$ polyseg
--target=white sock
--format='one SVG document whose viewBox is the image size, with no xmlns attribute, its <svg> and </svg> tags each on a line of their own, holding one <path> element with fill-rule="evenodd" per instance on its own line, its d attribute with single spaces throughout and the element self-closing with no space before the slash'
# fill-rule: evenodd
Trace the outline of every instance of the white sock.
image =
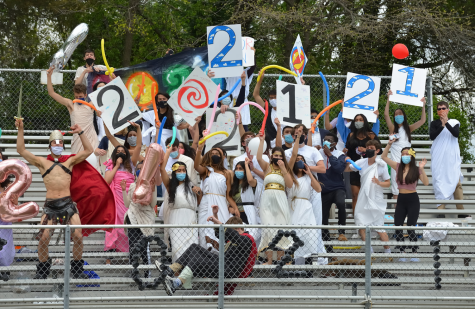
<svg viewBox="0 0 475 309">
<path fill-rule="evenodd" d="M 384 249 L 384 252 L 387 253 L 391 253 L 391 249 L 389 247 L 388 249 Z"/>
</svg>

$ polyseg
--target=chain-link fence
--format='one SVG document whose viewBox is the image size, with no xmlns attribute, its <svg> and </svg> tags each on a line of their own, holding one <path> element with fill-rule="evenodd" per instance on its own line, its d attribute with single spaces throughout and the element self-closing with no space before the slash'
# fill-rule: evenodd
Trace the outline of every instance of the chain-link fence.
<svg viewBox="0 0 475 309">
<path fill-rule="evenodd" d="M 22 115 L 25 119 L 25 129 L 27 133 L 35 133 L 31 130 L 40 131 L 44 130 L 65 129 L 70 126 L 70 118 L 67 108 L 57 103 L 49 96 L 45 85 L 40 84 L 40 70 L 0 69 L 0 115 L 3 119 L 0 127 L 4 130 L 15 130 L 13 117 L 17 115 L 17 109 L 21 84 L 23 86 Z M 326 98 L 327 94 L 320 75 L 305 75 L 305 83 L 311 87 L 311 106 L 319 112 L 326 104 Z M 432 115 L 432 98 L 431 94 L 432 80 L 429 76 L 426 83 L 426 94 L 428 102 L 426 108 L 428 120 L 425 124 L 411 134 L 414 139 L 426 139 Z M 386 94 L 390 88 L 391 76 L 382 76 L 380 91 L 379 109 L 380 115 L 380 134 L 384 135 L 389 133 L 383 115 L 386 102 Z M 326 77 L 329 86 L 331 103 L 344 97 L 346 80 L 346 76 L 338 76 L 330 75 Z M 73 91 L 75 71 L 63 71 L 63 84 L 54 86 L 55 91 L 66 98 L 73 98 Z M 266 74 L 261 89 L 261 96 L 266 99 L 270 90 L 275 89 L 275 81 L 281 75 L 275 74 Z M 410 124 L 418 121 L 421 116 L 421 108 L 412 106 L 404 105 L 404 109 Z M 251 116 L 252 124 L 248 127 L 256 133 L 260 129 L 263 116 L 259 110 L 251 108 Z M 282 75 L 282 81 L 295 83 L 294 77 L 290 75 Z M 340 108 L 335 108 L 330 111 L 330 119 L 337 117 Z M 390 110 L 391 118 L 398 105 L 391 103 Z M 254 78 L 249 88 L 253 90 L 258 78 Z M 251 90 L 249 101 L 254 101 Z M 320 120 L 320 126 L 323 127 L 324 122 Z"/>
<path fill-rule="evenodd" d="M 222 308 L 237 302 L 256 302 L 265 303 L 278 300 L 280 306 L 302 305 L 305 301 L 326 300 L 341 306 L 353 304 L 369 308 L 370 304 L 394 302 L 407 306 L 411 303 L 443 300 L 455 305 L 455 301 L 475 301 L 473 293 L 475 286 L 474 266 L 470 264 L 475 252 L 475 227 L 411 227 L 416 233 L 406 232 L 407 227 L 380 227 L 364 228 L 351 226 L 339 227 L 330 225 L 330 234 L 336 233 L 338 228 L 345 228 L 347 235 L 357 235 L 358 229 L 361 236 L 347 241 L 322 241 L 318 235 L 322 226 L 274 226 L 210 225 L 179 226 L 173 225 L 134 226 L 130 225 L 110 226 L 110 233 L 101 230 L 80 240 L 80 229 L 86 226 L 56 226 L 56 233 L 49 240 L 49 246 L 41 242 L 46 234 L 38 235 L 38 226 L 28 225 L 0 226 L 0 236 L 7 241 L 0 255 L 0 291 L 3 303 L 8 305 L 50 303 L 66 308 L 71 304 L 102 304 L 120 301 L 121 305 L 150 305 L 154 301 L 187 301 Z M 197 233 L 205 228 L 214 230 L 215 234 L 201 245 Z M 390 241 L 380 241 L 379 236 L 387 231 Z M 392 234 L 404 230 L 397 242 Z M 137 238 L 138 230 L 150 236 Z M 105 228 L 105 226 L 87 226 L 89 228 Z M 261 243 L 265 239 L 272 239 L 268 244 Z"/>
</svg>

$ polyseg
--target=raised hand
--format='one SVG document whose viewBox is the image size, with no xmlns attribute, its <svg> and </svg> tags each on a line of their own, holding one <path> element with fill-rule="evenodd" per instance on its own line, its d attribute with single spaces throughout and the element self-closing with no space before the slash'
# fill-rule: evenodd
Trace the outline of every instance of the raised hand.
<svg viewBox="0 0 475 309">
<path fill-rule="evenodd" d="M 128 121 L 130 125 L 131 125 L 137 129 L 138 131 L 140 129 L 140 125 L 134 122 Z"/>
<path fill-rule="evenodd" d="M 377 110 L 373 112 L 375 115 L 379 116 L 379 110 Z"/>
<path fill-rule="evenodd" d="M 387 94 L 388 97 L 392 95 L 393 95 L 393 93 L 390 89 Z"/>
<path fill-rule="evenodd" d="M 214 78 L 215 74 L 213 71 L 209 70 L 207 74 L 209 78 Z"/>
<path fill-rule="evenodd" d="M 274 123 L 279 127 L 281 125 L 279 119 L 277 117 L 274 119 Z"/>
<path fill-rule="evenodd" d="M 124 178 L 120 183 L 120 184 L 122 191 L 126 191 L 126 181 Z"/>
<path fill-rule="evenodd" d="M 23 129 L 23 120 L 21 119 L 16 119 L 15 122 L 15 127 L 18 129 Z"/>
<path fill-rule="evenodd" d="M 54 68 L 54 66 L 51 66 L 47 71 L 47 76 L 50 76 L 48 77 L 52 76 Z"/>
<path fill-rule="evenodd" d="M 77 134 L 81 132 L 82 131 L 81 127 L 77 124 L 74 125 L 69 128 L 73 131 L 69 131 L 68 133 L 75 134 Z"/>
<path fill-rule="evenodd" d="M 419 168 L 422 169 L 424 168 L 427 163 L 427 160 L 424 158 L 423 160 L 419 162 Z"/>
<path fill-rule="evenodd" d="M 424 96 L 420 101 L 423 103 L 423 107 L 425 107 L 426 103 L 426 99 Z"/>
</svg>

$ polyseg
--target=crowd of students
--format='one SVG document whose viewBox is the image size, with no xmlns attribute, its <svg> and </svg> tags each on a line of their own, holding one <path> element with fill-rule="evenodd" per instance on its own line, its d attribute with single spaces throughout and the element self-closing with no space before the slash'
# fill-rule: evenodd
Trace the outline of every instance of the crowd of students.
<svg viewBox="0 0 475 309">
<path fill-rule="evenodd" d="M 167 119 L 160 142 L 157 134 L 143 135 L 142 130 L 156 125 L 145 118 L 113 136 L 95 112 L 88 106 L 74 103 L 54 92 L 49 71 L 48 78 L 48 92 L 53 99 L 67 107 L 70 113 L 72 125 L 79 124 L 94 150 L 94 155 L 87 160 L 94 163 L 112 189 L 116 210 L 115 224 L 129 224 L 127 231 L 116 229 L 106 234 L 104 251 L 126 252 L 144 235 L 153 235 L 153 229 L 133 228 L 134 224 L 154 224 L 156 195 L 164 197 L 159 214 L 165 224 L 210 224 L 218 222 L 258 225 L 328 225 L 332 203 L 338 210 L 338 241 L 347 241 L 344 228 L 346 224 L 346 182 L 351 184 L 352 209 L 350 213 L 358 226 L 383 226 L 387 204 L 383 196 L 383 188 L 390 188 L 396 201 L 395 226 L 402 226 L 407 217 L 407 226 L 416 226 L 419 215 L 420 205 L 416 188 L 419 180 L 425 185 L 430 184 L 425 171 L 426 159 L 416 162 L 416 154 L 411 145 L 411 133 L 426 122 L 424 98 L 421 119 L 410 125 L 403 109 L 399 108 L 389 115 L 390 91 L 384 114 L 390 135 L 389 142 L 383 151 L 379 137 L 379 120 L 371 126 L 364 114 L 358 114 L 352 119 L 343 119 L 342 112 L 330 122 L 329 113 L 324 116 L 324 129 L 316 126 L 313 135 L 305 125 L 281 126 L 277 116 L 276 92 L 272 89 L 266 98 L 261 98 L 260 89 L 264 76 L 258 82 L 253 92 L 254 100 L 264 108 L 266 100 L 272 108 L 267 118 L 265 134 L 254 134 L 240 121 L 242 154 L 231 161 L 224 149 L 219 147 L 207 148 L 206 143 L 198 144 L 202 137 L 201 116 L 193 124 L 181 123 L 176 129 L 189 131 L 193 144 L 176 139 L 172 144 L 171 132 L 174 124 L 174 110 L 168 105 L 169 93 L 156 94 L 159 120 Z M 459 121 L 448 118 L 449 103 L 439 102 L 437 106 L 438 119 L 430 123 L 430 136 L 434 141 L 431 151 L 434 194 L 440 200 L 461 199 L 462 194 L 459 150 L 458 145 Z M 191 248 L 197 245 L 211 253 L 217 253 L 219 241 L 211 225 L 210 228 L 184 229 L 173 228 L 165 229 L 165 240 L 172 250 L 172 261 L 177 262 Z M 139 207 L 131 202 L 136 180 L 141 172 L 147 149 L 151 142 L 159 143 L 164 149 L 164 159 L 154 180 L 159 185 L 150 204 Z M 295 264 L 305 264 L 313 254 L 332 252 L 332 246 L 324 244 L 332 238 L 327 229 L 296 229 L 298 237 L 306 244 L 294 253 Z M 262 262 L 268 266 L 279 261 L 293 242 L 284 236 L 272 250 L 267 247 L 276 234 L 276 229 L 250 228 L 248 232 L 262 257 Z M 95 90 L 106 85 L 107 81 L 101 79 L 91 86 L 90 74 L 105 71 L 102 67 L 94 66 L 94 53 L 88 50 L 85 55 L 86 64 L 79 73 L 73 90 L 75 99 L 87 100 L 88 88 Z M 242 104 L 249 94 L 249 85 L 252 75 L 245 71 L 241 77 L 242 82 L 236 100 L 222 100 L 220 109 Z M 77 153 L 84 149 L 78 134 L 74 134 L 71 152 Z M 247 145 L 255 136 L 260 139 L 257 155 L 252 155 Z M 389 241 L 388 236 L 384 230 L 377 230 L 382 241 Z M 150 263 L 147 251 L 142 251 L 141 256 L 144 263 Z M 409 241 L 417 242 L 415 233 L 409 229 Z M 402 230 L 396 232 L 396 241 L 404 241 Z M 360 170 L 348 163 L 347 158 L 355 161 Z M 325 264 L 329 261 L 320 257 L 316 263 Z M 318 115 L 318 110 L 311 110 L 312 120 Z M 360 230 L 361 239 L 365 238 L 364 230 Z M 442 162 L 451 162 L 450 166 L 442 166 Z M 399 246 L 399 251 L 404 252 L 406 246 Z M 384 246 L 386 252 L 391 252 L 390 246 Z M 413 253 L 417 252 L 417 246 L 411 246 Z M 239 233 L 231 237 L 243 236 Z M 414 255 L 413 262 L 419 260 Z M 111 263 L 112 256 L 106 263 Z"/>
</svg>

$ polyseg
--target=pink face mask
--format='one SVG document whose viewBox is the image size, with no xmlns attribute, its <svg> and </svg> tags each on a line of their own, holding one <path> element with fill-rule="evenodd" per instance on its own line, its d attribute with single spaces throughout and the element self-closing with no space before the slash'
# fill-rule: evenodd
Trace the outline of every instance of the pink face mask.
<svg viewBox="0 0 475 309">
<path fill-rule="evenodd" d="M 182 155 L 184 155 L 185 151 L 185 149 L 181 148 L 177 150 L 179 151 L 178 152 Z"/>
</svg>

